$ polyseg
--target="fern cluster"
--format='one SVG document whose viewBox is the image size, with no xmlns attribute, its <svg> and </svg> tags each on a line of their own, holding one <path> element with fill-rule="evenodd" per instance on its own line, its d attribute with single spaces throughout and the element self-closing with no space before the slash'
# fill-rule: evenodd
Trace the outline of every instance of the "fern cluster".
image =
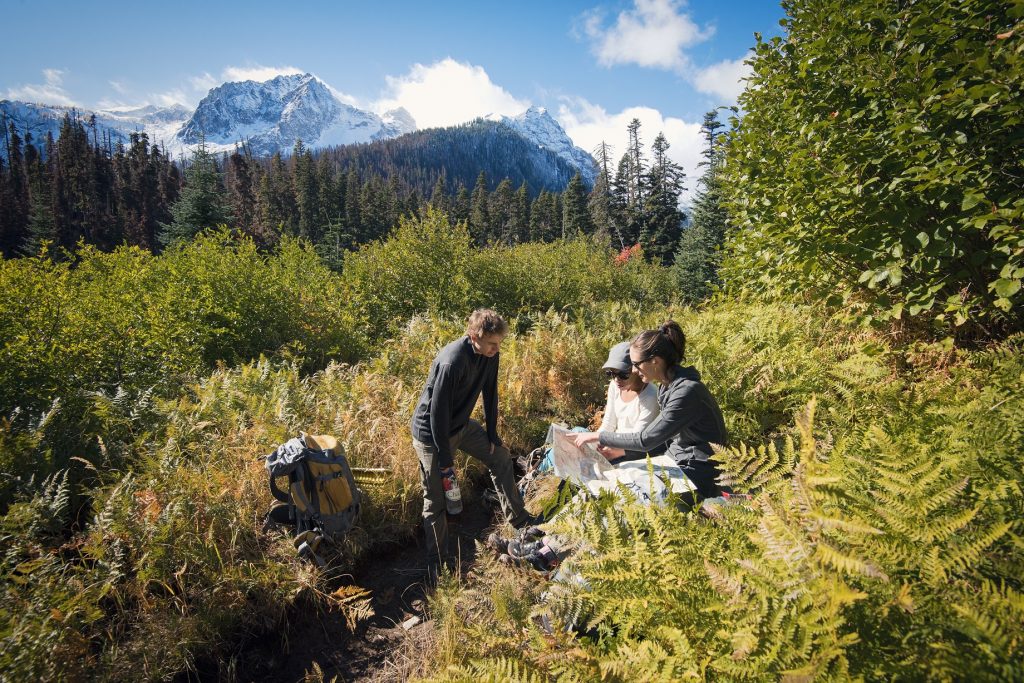
<svg viewBox="0 0 1024 683">
<path fill-rule="evenodd" d="M 732 358 L 739 367 L 716 369 L 711 381 L 724 381 L 726 402 L 734 407 L 751 398 L 738 430 L 744 432 L 766 413 L 749 409 L 782 384 L 789 399 L 803 396 L 806 404 L 796 411 L 780 410 L 787 420 L 776 428 L 746 432 L 743 440 L 716 453 L 726 482 L 753 497 L 749 502 L 725 507 L 712 519 L 671 507 L 645 507 L 608 497 L 585 504 L 555 530 L 576 539 L 580 548 L 561 569 L 576 581 L 555 581 L 534 612 L 548 614 L 556 635 L 544 637 L 536 630 L 533 645 L 514 657 L 493 658 L 467 647 L 467 663 L 440 671 L 438 680 L 513 675 L 519 680 L 928 680 L 1024 681 L 1024 545 L 1021 541 L 1024 409 L 1019 389 L 1024 372 L 1019 338 L 995 348 L 928 363 L 869 335 L 838 334 L 825 319 L 813 335 L 799 331 L 741 362 L 728 351 L 772 332 L 749 333 L 758 324 L 756 312 L 747 323 L 696 343 L 703 358 Z M 804 375 L 794 369 L 805 350 L 822 363 Z M 716 311 L 692 326 L 699 330 L 716 318 Z M 818 334 L 821 344 L 804 348 Z"/>
</svg>

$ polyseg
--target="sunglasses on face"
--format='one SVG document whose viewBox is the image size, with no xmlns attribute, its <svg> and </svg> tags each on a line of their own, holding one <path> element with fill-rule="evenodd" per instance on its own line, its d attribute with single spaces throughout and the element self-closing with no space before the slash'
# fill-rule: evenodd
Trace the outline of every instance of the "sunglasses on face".
<svg viewBox="0 0 1024 683">
<path fill-rule="evenodd" d="M 628 379 L 631 373 L 627 372 L 608 369 L 609 370 L 605 370 L 605 376 L 610 379 L 624 381 Z"/>
<path fill-rule="evenodd" d="M 629 361 L 634 368 L 639 369 L 642 364 L 647 362 L 653 359 L 653 356 L 649 356 L 637 361 Z"/>
</svg>

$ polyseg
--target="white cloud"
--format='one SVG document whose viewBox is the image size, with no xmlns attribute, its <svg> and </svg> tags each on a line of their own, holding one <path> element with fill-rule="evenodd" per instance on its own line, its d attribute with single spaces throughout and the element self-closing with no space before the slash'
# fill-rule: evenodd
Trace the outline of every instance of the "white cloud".
<svg viewBox="0 0 1024 683">
<path fill-rule="evenodd" d="M 207 91 L 219 84 L 218 80 L 213 76 L 207 72 L 197 76 L 188 77 L 189 84 L 193 90 L 201 92 L 205 94 Z"/>
<path fill-rule="evenodd" d="M 324 83 L 324 84 L 330 92 L 342 102 L 351 106 L 363 109 L 368 108 L 368 105 L 361 104 L 357 98 L 353 96 L 338 90 L 329 84 L 328 84 L 321 78 L 315 74 L 313 74 L 317 79 Z"/>
<path fill-rule="evenodd" d="M 44 83 L 40 84 L 27 84 L 8 89 L 5 96 L 7 99 L 27 101 L 44 104 L 70 106 L 80 106 L 63 87 L 63 79 L 66 71 L 49 68 L 42 71 Z"/>
<path fill-rule="evenodd" d="M 683 4 L 677 0 L 635 0 L 633 8 L 620 13 L 613 26 L 606 26 L 601 11 L 593 10 L 582 16 L 582 31 L 591 41 L 591 47 L 600 64 L 608 67 L 620 64 L 635 64 L 640 66 L 682 71 L 689 66 L 689 60 L 684 50 L 707 39 L 714 33 L 713 27 L 701 28 L 682 10 Z"/>
<path fill-rule="evenodd" d="M 108 83 L 116 93 L 124 95 L 128 93 L 128 89 L 122 82 L 115 80 L 109 80 Z"/>
<path fill-rule="evenodd" d="M 172 106 L 178 104 L 184 105 L 193 104 L 197 101 L 196 98 L 188 96 L 182 89 L 179 88 L 159 93 L 150 94 L 148 102 L 163 107 Z"/>
<path fill-rule="evenodd" d="M 241 67 L 234 66 L 225 68 L 222 73 L 222 80 L 233 82 L 250 80 L 260 82 L 270 80 L 278 76 L 286 75 L 301 74 L 305 73 L 304 71 L 292 66 L 286 66 L 276 67 L 257 65 Z"/>
<path fill-rule="evenodd" d="M 559 107 L 558 120 L 575 144 L 592 153 L 603 141 L 611 147 L 610 172 L 614 175 L 618 163 L 628 146 L 627 126 L 634 117 L 641 121 L 640 136 L 648 159 L 651 145 L 659 132 L 663 133 L 670 145 L 668 152 L 669 158 L 682 166 L 687 176 L 684 198 L 693 195 L 701 172 L 698 167 L 704 143 L 700 133 L 701 123 L 689 123 L 679 118 L 665 116 L 655 108 L 640 106 L 630 107 L 616 113 L 609 113 L 605 109 L 582 98 L 563 98 Z"/>
<path fill-rule="evenodd" d="M 749 52 L 737 60 L 726 60 L 698 70 L 693 74 L 691 79 L 695 88 L 701 92 L 719 97 L 725 103 L 734 103 L 745 86 L 744 79 L 750 75 L 751 67 L 744 61 L 752 57 L 753 53 Z"/>
<path fill-rule="evenodd" d="M 415 64 L 406 75 L 398 77 L 388 76 L 385 94 L 373 107 L 379 112 L 402 106 L 411 114 L 420 128 L 447 126 L 464 122 L 489 114 L 516 115 L 528 108 L 529 102 L 518 99 L 493 82 L 483 68 L 447 58 L 430 65 Z"/>
</svg>

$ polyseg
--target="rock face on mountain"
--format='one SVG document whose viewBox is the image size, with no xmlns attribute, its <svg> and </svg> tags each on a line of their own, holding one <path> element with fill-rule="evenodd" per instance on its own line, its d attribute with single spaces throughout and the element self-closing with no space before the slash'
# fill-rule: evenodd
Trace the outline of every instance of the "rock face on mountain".
<svg viewBox="0 0 1024 683">
<path fill-rule="evenodd" d="M 322 82 L 310 74 L 279 76 L 263 83 L 252 81 L 226 83 L 211 90 L 176 135 L 184 145 L 194 145 L 204 136 L 207 145 L 216 151 L 245 141 L 255 155 L 268 155 L 278 151 L 289 151 L 299 139 L 308 147 L 318 147 L 365 142 L 394 136 L 415 125 L 407 113 L 388 122 L 375 114 L 361 110 L 343 102 Z"/>
<path fill-rule="evenodd" d="M 504 125 L 519 133 L 542 148 L 547 149 L 566 161 L 572 166 L 579 169 L 584 180 L 588 185 L 593 186 L 597 176 L 596 164 L 590 154 L 575 145 L 555 119 L 542 107 L 534 107 L 515 117 L 501 117 L 500 122 Z"/>
</svg>

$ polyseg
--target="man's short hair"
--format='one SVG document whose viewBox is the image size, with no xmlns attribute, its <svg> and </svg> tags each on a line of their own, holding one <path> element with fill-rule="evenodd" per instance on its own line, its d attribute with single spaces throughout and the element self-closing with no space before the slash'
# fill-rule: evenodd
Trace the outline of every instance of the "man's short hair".
<svg viewBox="0 0 1024 683">
<path fill-rule="evenodd" d="M 507 334 L 509 329 L 508 324 L 498 313 L 491 309 L 480 308 L 472 312 L 468 320 L 465 334 L 480 337 L 487 335 L 498 334 L 503 336 Z"/>
</svg>

